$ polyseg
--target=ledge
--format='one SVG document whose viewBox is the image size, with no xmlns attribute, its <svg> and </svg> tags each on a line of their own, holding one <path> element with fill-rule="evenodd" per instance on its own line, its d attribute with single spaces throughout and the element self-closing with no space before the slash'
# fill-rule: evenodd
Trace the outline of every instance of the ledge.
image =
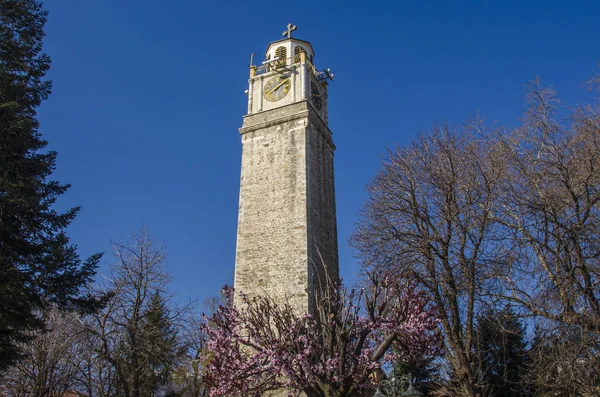
<svg viewBox="0 0 600 397">
<path fill-rule="evenodd" d="M 243 124 L 239 131 L 241 135 L 257 130 L 300 119 L 305 119 L 315 125 L 319 131 L 323 131 L 322 133 L 334 151 L 335 149 L 332 138 L 332 134 L 328 127 L 309 105 L 308 101 L 304 100 L 274 109 L 269 110 L 244 116 Z"/>
</svg>

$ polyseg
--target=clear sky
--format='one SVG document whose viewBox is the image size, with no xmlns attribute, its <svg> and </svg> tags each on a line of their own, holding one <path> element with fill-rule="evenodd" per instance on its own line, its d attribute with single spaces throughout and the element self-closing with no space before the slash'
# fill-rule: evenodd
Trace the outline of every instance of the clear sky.
<svg viewBox="0 0 600 397">
<path fill-rule="evenodd" d="M 241 148 L 238 130 L 245 112 L 249 57 L 254 52 L 259 64 L 269 42 L 278 40 L 289 21 L 299 26 L 293 37 L 312 42 L 317 68 L 331 68 L 336 80 L 329 86 L 329 122 L 337 148 L 335 162 L 338 227 L 342 276 L 350 282 L 359 269 L 346 242 L 365 197 L 365 186 L 377 170 L 386 146 L 406 143 L 437 121 L 460 123 L 477 111 L 489 121 L 515 126 L 523 106 L 524 84 L 538 76 L 555 87 L 564 101 L 574 104 L 588 97 L 580 85 L 600 69 L 600 1 L 351 1 L 310 1 L 54 0 L 45 2 L 50 14 L 44 50 L 52 56 L 53 94 L 40 110 L 41 131 L 59 155 L 54 179 L 74 185 L 59 201 L 59 209 L 81 204 L 82 212 L 68 229 L 83 257 L 97 251 L 106 251 L 101 272 L 113 261 L 108 240 L 128 236 L 144 223 L 168 249 L 168 268 L 173 275 L 172 288 L 178 298 L 218 296 L 221 286 L 233 281 Z"/>
</svg>

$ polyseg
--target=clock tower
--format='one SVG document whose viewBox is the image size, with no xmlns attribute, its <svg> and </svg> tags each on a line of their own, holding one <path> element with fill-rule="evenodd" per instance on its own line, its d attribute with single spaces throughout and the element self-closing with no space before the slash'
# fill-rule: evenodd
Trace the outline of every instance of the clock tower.
<svg viewBox="0 0 600 397">
<path fill-rule="evenodd" d="M 311 43 L 291 37 L 296 26 L 289 24 L 283 39 L 269 43 L 263 64 L 255 67 L 251 60 L 248 94 L 248 108 L 241 127 L 242 155 L 234 289 L 250 296 L 268 295 L 278 302 L 289 302 L 299 313 L 312 312 L 312 298 L 319 288 L 324 287 L 327 278 L 337 281 L 339 274 L 333 162 L 334 145 L 331 132 L 328 127 L 327 82 L 334 77 L 328 70 L 320 71 L 313 64 L 314 53 Z"/>
</svg>

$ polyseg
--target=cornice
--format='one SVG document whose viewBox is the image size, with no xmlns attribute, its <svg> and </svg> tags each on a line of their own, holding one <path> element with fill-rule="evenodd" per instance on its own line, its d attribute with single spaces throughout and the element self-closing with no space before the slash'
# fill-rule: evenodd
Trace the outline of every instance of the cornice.
<svg viewBox="0 0 600 397">
<path fill-rule="evenodd" d="M 243 126 L 239 130 L 241 135 L 254 131 L 296 120 L 305 119 L 313 125 L 319 133 L 321 133 L 333 150 L 335 150 L 335 146 L 332 139 L 332 134 L 328 127 L 317 113 L 311 108 L 313 107 L 306 100 L 294 103 L 282 107 L 244 116 Z M 283 116 L 277 116 L 278 113 L 282 113 L 286 111 L 290 113 Z"/>
</svg>

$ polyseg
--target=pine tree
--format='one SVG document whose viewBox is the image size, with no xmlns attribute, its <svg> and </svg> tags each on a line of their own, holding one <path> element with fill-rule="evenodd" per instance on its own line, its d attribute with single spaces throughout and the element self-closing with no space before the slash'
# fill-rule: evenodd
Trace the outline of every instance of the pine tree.
<svg viewBox="0 0 600 397">
<path fill-rule="evenodd" d="M 142 386 L 142 395 L 149 396 L 168 383 L 175 366 L 178 353 L 177 348 L 177 332 L 170 318 L 170 311 L 166 304 L 164 299 L 159 292 L 155 292 L 151 300 L 150 305 L 145 314 L 144 319 L 144 323 L 141 330 L 143 355 L 145 356 Z"/>
<path fill-rule="evenodd" d="M 479 317 L 476 332 L 476 349 L 481 371 L 481 376 L 484 386 L 484 396 L 493 396 L 516 397 L 529 395 L 523 378 L 526 368 L 527 353 L 524 327 L 519 319 L 508 305 L 500 311 L 489 310 Z"/>
<path fill-rule="evenodd" d="M 28 339 L 30 331 L 43 327 L 37 314 L 52 302 L 62 308 L 91 308 L 92 299 L 82 293 L 82 289 L 93 277 L 100 255 L 94 255 L 83 263 L 65 233 L 65 229 L 76 216 L 79 207 L 60 213 L 53 209 L 53 204 L 70 186 L 48 179 L 55 167 L 56 152 L 44 150 L 47 143 L 41 136 L 36 116 L 37 108 L 50 94 L 52 83 L 44 78 L 50 66 L 50 58 L 42 52 L 42 42 L 47 14 L 40 2 L 33 0 L 1 0 L 0 5 L 0 281 L 0 369 L 9 365 L 19 356 L 18 344 Z"/>
<path fill-rule="evenodd" d="M 394 364 L 392 375 L 397 380 L 411 379 L 414 385 L 418 390 L 426 395 L 430 393 L 440 385 L 443 379 L 440 373 L 440 367 L 437 361 L 438 357 L 425 357 L 422 361 L 417 364 L 408 364 L 400 360 Z"/>
</svg>

